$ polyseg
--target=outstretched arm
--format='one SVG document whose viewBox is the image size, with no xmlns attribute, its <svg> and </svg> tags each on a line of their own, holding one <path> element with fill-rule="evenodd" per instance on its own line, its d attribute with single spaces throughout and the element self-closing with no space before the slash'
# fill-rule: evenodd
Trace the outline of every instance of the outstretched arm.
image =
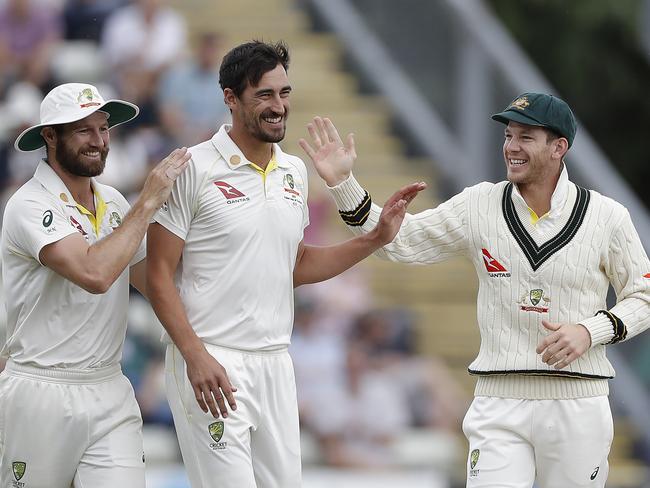
<svg viewBox="0 0 650 488">
<path fill-rule="evenodd" d="M 294 286 L 323 281 L 338 275 L 393 240 L 399 229 L 404 218 L 408 204 L 416 197 L 418 193 L 426 188 L 426 184 L 421 182 L 408 185 L 399 190 L 390 197 L 385 204 L 380 216 L 378 224 L 370 232 L 336 245 L 324 247 L 306 246 L 301 242 L 298 251 L 296 263 L 294 270 Z"/>
<path fill-rule="evenodd" d="M 330 119 L 316 117 L 308 125 L 309 141 L 302 139 L 298 142 L 311 160 L 317 172 L 330 188 L 342 218 L 352 232 L 357 235 L 369 234 L 379 225 L 383 210 L 372 202 L 370 195 L 355 179 L 351 171 L 357 156 L 352 133 L 348 135 L 344 144 L 336 128 Z M 469 192 L 465 191 L 437 207 L 414 215 L 406 213 L 401 216 L 400 226 L 396 237 L 375 252 L 379 258 L 408 263 L 423 264 L 435 263 L 454 256 L 467 255 L 469 247 L 468 236 L 465 231 L 465 220 L 466 204 Z M 419 191 L 425 186 L 422 182 Z"/>
</svg>

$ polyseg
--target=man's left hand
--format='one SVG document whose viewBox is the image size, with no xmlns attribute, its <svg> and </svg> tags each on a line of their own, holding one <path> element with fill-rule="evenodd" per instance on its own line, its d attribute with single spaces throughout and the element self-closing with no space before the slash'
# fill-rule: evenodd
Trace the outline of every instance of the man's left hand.
<svg viewBox="0 0 650 488">
<path fill-rule="evenodd" d="M 537 347 L 536 352 L 542 355 L 542 361 L 549 365 L 554 365 L 556 370 L 562 369 L 581 356 L 591 347 L 591 336 L 588 330 L 582 324 L 565 324 L 553 323 L 543 320 L 542 323 L 545 328 L 551 332 L 545 339 L 541 341 Z"/>
</svg>

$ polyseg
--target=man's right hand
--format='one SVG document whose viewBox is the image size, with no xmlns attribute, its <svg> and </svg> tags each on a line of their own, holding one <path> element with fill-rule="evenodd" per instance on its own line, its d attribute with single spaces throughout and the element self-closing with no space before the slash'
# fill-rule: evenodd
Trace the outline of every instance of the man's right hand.
<svg viewBox="0 0 650 488">
<path fill-rule="evenodd" d="M 182 147 L 173 151 L 154 168 L 149 174 L 145 182 L 141 194 L 142 201 L 150 205 L 156 210 L 167 200 L 171 192 L 174 182 L 187 166 L 191 156 L 186 147 Z"/>
<path fill-rule="evenodd" d="M 346 144 L 343 143 L 336 128 L 330 119 L 316 116 L 307 126 L 311 141 L 309 142 L 304 139 L 299 139 L 299 144 L 311 159 L 317 172 L 330 188 L 343 182 L 349 177 L 356 158 L 356 154 L 353 134 L 348 134 Z"/>
<path fill-rule="evenodd" d="M 205 350 L 199 354 L 194 354 L 191 359 L 186 358 L 187 370 L 188 378 L 193 388 L 196 400 L 200 408 L 206 413 L 210 412 L 217 419 L 221 413 L 222 418 L 228 418 L 226 399 L 232 411 L 237 408 L 233 393 L 238 389 L 232 385 L 225 370 L 221 364 Z"/>
</svg>

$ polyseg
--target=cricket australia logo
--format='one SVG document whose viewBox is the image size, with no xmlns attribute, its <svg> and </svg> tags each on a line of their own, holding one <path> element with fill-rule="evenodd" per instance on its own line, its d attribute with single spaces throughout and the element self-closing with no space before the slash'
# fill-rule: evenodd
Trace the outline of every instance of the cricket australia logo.
<svg viewBox="0 0 650 488">
<path fill-rule="evenodd" d="M 80 92 L 77 98 L 77 102 L 81 108 L 84 108 L 92 106 L 98 106 L 102 104 L 95 100 L 99 98 L 99 94 L 95 93 L 90 88 L 86 88 Z"/>
<path fill-rule="evenodd" d="M 223 421 L 217 421 L 212 423 L 208 427 L 208 431 L 210 436 L 214 442 L 210 444 L 211 449 L 216 450 L 222 450 L 227 448 L 227 442 L 221 442 L 224 432 L 225 425 Z"/>
<path fill-rule="evenodd" d="M 523 294 L 518 302 L 522 311 L 530 311 L 540 313 L 547 313 L 549 309 L 547 305 L 550 303 L 551 299 L 546 295 L 542 289 L 533 289 L 528 292 Z"/>
<path fill-rule="evenodd" d="M 291 172 L 284 175 L 283 181 L 284 193 L 284 198 L 289 201 L 296 205 L 302 203 L 301 196 L 300 192 L 296 188 L 295 180 Z"/>
<path fill-rule="evenodd" d="M 112 212 L 109 218 L 109 224 L 114 230 L 122 224 L 122 219 L 118 212 Z"/>
<path fill-rule="evenodd" d="M 515 108 L 523 111 L 527 107 L 531 104 L 530 103 L 527 98 L 528 97 L 521 97 L 519 98 L 518 98 L 512 102 L 509 108 Z"/>
<path fill-rule="evenodd" d="M 475 449 L 471 451 L 470 456 L 470 466 L 469 477 L 477 477 L 480 471 L 481 470 L 475 469 L 479 459 L 480 455 L 480 451 L 479 449 Z"/>
<path fill-rule="evenodd" d="M 20 481 L 23 477 L 25 473 L 26 469 L 26 462 L 16 461 L 12 463 L 12 467 L 13 475 L 16 481 Z M 24 483 L 20 483 L 20 485 L 24 485 Z"/>
</svg>

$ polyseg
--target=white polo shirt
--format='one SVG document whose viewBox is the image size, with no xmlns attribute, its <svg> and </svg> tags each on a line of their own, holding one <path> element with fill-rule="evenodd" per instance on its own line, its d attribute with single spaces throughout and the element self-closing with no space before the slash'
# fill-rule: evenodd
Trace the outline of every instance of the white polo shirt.
<svg viewBox="0 0 650 488">
<path fill-rule="evenodd" d="M 109 234 L 120 225 L 129 209 L 126 199 L 116 189 L 92 181 L 95 194 L 96 217 L 75 203 L 64 183 L 46 162 L 42 161 L 37 168 L 35 175 L 10 198 L 5 208 L 1 244 L 2 270 L 7 311 L 7 341 L 1 353 L 17 363 L 36 366 L 82 369 L 101 367 L 119 363 L 125 335 L 129 289 L 129 272 L 127 268 L 105 294 L 91 294 L 40 263 L 39 254 L 42 248 L 75 232 L 81 233 L 90 245 Z M 130 264 L 135 264 L 145 257 L 144 241 Z"/>
<path fill-rule="evenodd" d="M 299 243 L 309 222 L 307 202 L 307 170 L 301 159 L 282 152 L 278 145 L 273 146 L 273 157 L 265 172 L 246 159 L 227 133 L 231 126 L 223 126 L 212 139 L 191 148 L 192 158 L 188 167 L 177 180 L 169 200 L 156 215 L 157 222 L 185 241 L 182 257 L 175 280 L 190 323 L 199 337 L 206 343 L 246 350 L 273 350 L 289 345 L 293 322 L 293 272 Z M 162 340 L 172 342 L 166 333 Z"/>
</svg>

